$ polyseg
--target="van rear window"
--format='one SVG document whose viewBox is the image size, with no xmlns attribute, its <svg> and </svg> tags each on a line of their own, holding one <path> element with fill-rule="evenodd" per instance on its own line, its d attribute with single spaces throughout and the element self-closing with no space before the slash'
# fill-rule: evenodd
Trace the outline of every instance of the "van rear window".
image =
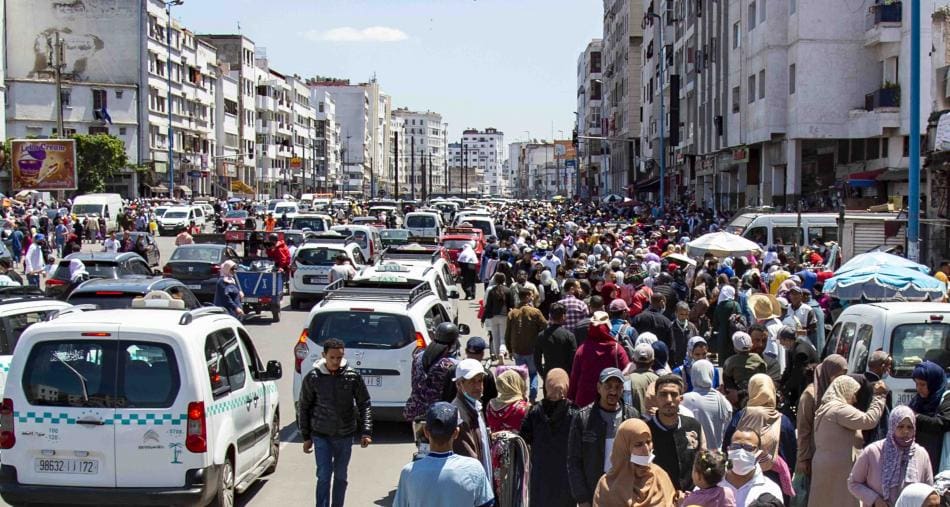
<svg viewBox="0 0 950 507">
<path fill-rule="evenodd" d="M 413 215 L 408 217 L 406 223 L 406 228 L 432 228 L 436 227 L 436 221 L 434 217 L 429 215 Z"/>
<path fill-rule="evenodd" d="M 910 378 L 914 368 L 923 361 L 928 360 L 936 363 L 945 369 L 950 365 L 950 324 L 932 322 L 930 323 L 915 323 L 899 325 L 893 330 L 891 338 L 891 354 L 893 359 L 892 376 L 900 378 Z"/>
<path fill-rule="evenodd" d="M 31 350 L 24 368 L 23 389 L 29 404 L 37 406 L 130 408 L 164 408 L 172 405 L 180 388 L 180 376 L 174 353 L 169 344 L 135 341 L 58 340 L 37 343 Z"/>
<path fill-rule="evenodd" d="M 407 316 L 379 313 L 368 311 L 341 311 L 316 314 L 309 328 L 309 337 L 319 345 L 331 338 L 341 339 L 347 348 L 368 349 L 399 349 L 414 342 L 413 324 Z M 372 303 L 353 302 L 358 306 L 372 305 Z"/>
</svg>

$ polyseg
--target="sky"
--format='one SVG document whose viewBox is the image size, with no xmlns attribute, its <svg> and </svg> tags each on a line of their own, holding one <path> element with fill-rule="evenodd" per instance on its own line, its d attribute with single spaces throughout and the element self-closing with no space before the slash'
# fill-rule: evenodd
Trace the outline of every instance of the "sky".
<svg viewBox="0 0 950 507">
<path fill-rule="evenodd" d="M 531 139 L 570 139 L 576 106 L 576 60 L 591 39 L 602 37 L 602 0 L 185 0 L 184 5 L 173 7 L 172 16 L 196 33 L 235 33 L 239 31 L 265 49 L 271 67 L 279 72 L 309 77 L 316 75 L 350 79 L 352 83 L 365 82 L 375 75 L 383 90 L 392 97 L 393 107 L 437 111 L 448 125 L 450 139 L 458 139 L 463 129 L 494 127 L 505 133 L 505 143 Z"/>
</svg>

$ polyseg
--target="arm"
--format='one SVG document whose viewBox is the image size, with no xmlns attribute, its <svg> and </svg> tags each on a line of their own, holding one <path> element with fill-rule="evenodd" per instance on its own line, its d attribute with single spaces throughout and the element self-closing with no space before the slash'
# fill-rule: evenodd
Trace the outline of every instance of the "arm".
<svg viewBox="0 0 950 507">
<path fill-rule="evenodd" d="M 534 416 L 533 411 L 536 409 L 533 409 L 528 412 L 527 416 L 523 419 L 519 434 L 530 447 L 533 443 Z"/>
<path fill-rule="evenodd" d="M 936 434 L 943 433 L 950 431 L 950 396 L 946 396 L 940 406 L 936 414 L 932 416 L 922 414 L 918 414 L 916 418 L 917 431 L 923 431 Z"/>
<path fill-rule="evenodd" d="M 860 454 L 852 469 L 848 479 L 848 489 L 851 494 L 862 502 L 863 505 L 872 506 L 876 500 L 880 498 L 879 494 L 867 485 L 869 465 L 873 458 L 870 452 L 870 448 L 865 448 Z"/>
<path fill-rule="evenodd" d="M 546 376 L 546 369 L 543 363 L 542 344 L 542 340 L 545 340 L 545 333 L 543 332 L 538 335 L 538 338 L 534 348 L 533 356 L 537 371 L 541 375 L 542 379 Z M 553 334 L 548 337 L 553 339 Z"/>
<path fill-rule="evenodd" d="M 814 425 L 815 403 L 814 396 L 807 392 L 800 397 L 797 412 L 797 432 L 799 440 L 802 444 L 798 446 L 796 470 L 800 471 L 804 471 L 804 467 L 810 468 L 811 461 L 814 453 L 814 442 L 813 437 Z"/>
<path fill-rule="evenodd" d="M 505 348 L 509 351 L 510 354 L 514 354 L 511 343 L 511 339 L 513 326 L 513 320 L 509 314 L 507 319 L 507 323 L 505 331 L 504 342 Z"/>
<path fill-rule="evenodd" d="M 310 412 L 316 400 L 316 394 L 313 388 L 311 380 L 311 373 L 305 376 L 301 386 L 301 390 L 299 395 L 297 420 L 299 431 L 304 442 L 310 441 L 311 437 Z"/>
<path fill-rule="evenodd" d="M 362 377 L 358 375 L 358 380 L 357 389 L 355 393 L 355 402 L 359 411 L 361 436 L 367 437 L 372 435 L 372 419 L 370 398 L 368 390 Z"/>
<path fill-rule="evenodd" d="M 593 493 L 588 487 L 584 470 L 583 455 L 583 447 L 582 437 L 584 429 L 581 416 L 578 414 L 572 419 L 569 434 L 567 461 L 569 484 L 572 496 L 579 503 L 590 503 L 593 497 Z"/>
<path fill-rule="evenodd" d="M 874 428 L 877 424 L 880 418 L 884 408 L 884 396 L 874 396 L 870 406 L 866 412 L 862 412 L 856 408 L 850 405 L 845 405 L 835 413 L 834 420 L 840 425 L 845 428 L 853 430 L 869 430 Z"/>
</svg>

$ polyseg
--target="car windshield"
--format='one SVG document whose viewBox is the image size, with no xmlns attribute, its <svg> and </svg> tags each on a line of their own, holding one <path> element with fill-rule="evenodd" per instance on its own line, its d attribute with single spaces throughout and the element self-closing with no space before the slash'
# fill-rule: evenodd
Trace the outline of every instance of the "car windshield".
<svg viewBox="0 0 950 507">
<path fill-rule="evenodd" d="M 78 215 L 95 214 L 102 214 L 103 204 L 75 204 L 71 209 L 72 214 Z"/>
<path fill-rule="evenodd" d="M 181 211 L 168 211 L 161 217 L 164 218 L 184 218 L 187 216 L 187 212 Z"/>
<path fill-rule="evenodd" d="M 459 250 L 463 249 L 465 245 L 472 246 L 474 249 L 475 243 L 473 240 L 449 239 L 444 241 L 443 245 L 446 249 Z"/>
<path fill-rule="evenodd" d="M 229 211 L 225 216 L 225 218 L 245 218 L 248 216 L 248 212 L 244 210 L 236 210 L 232 211 Z"/>
<path fill-rule="evenodd" d="M 309 329 L 309 338 L 319 345 L 331 338 L 341 339 L 346 348 L 367 349 L 398 349 L 414 343 L 414 329 L 411 321 L 406 315 L 397 315 L 374 312 L 355 311 L 319 312 L 314 318 Z"/>
<path fill-rule="evenodd" d="M 471 223 L 472 227 L 479 229 L 483 232 L 485 236 L 489 236 L 492 234 L 491 227 L 491 223 L 486 220 L 466 220 L 466 222 Z"/>
<path fill-rule="evenodd" d="M 305 266 L 330 266 L 335 264 L 335 257 L 340 254 L 345 254 L 344 250 L 322 247 L 317 248 L 308 248 L 297 251 L 295 259 L 298 264 Z"/>
<path fill-rule="evenodd" d="M 118 278 L 117 270 L 118 266 L 114 260 L 105 260 L 99 261 L 91 259 L 84 259 L 83 262 L 86 270 L 89 274 L 90 278 Z M 64 280 L 70 279 L 69 272 L 69 260 L 62 260 L 58 265 L 53 277 L 57 279 Z"/>
<path fill-rule="evenodd" d="M 297 217 L 293 219 L 292 226 L 295 229 L 301 229 L 299 230 L 308 229 L 317 232 L 321 232 L 326 231 L 326 224 L 323 218 L 315 217 Z"/>
<path fill-rule="evenodd" d="M 406 227 L 411 228 L 432 228 L 436 227 L 436 221 L 434 217 L 430 215 L 413 215 L 408 217 L 406 223 Z"/>
<path fill-rule="evenodd" d="M 891 338 L 891 354 L 893 358 L 892 376 L 899 378 L 910 378 L 914 368 L 923 361 L 928 360 L 936 363 L 945 369 L 950 365 L 950 324 L 939 322 L 930 322 L 928 323 L 914 323 L 899 325 L 893 330 Z"/>
<path fill-rule="evenodd" d="M 188 261 L 211 262 L 219 262 L 221 255 L 221 249 L 214 247 L 189 247 L 177 248 L 173 253 L 170 259 L 172 261 Z"/>
</svg>

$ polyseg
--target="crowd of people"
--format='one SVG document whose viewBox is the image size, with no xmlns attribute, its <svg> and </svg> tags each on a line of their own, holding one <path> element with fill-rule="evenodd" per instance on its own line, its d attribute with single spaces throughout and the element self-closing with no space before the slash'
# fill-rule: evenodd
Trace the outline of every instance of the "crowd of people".
<svg viewBox="0 0 950 507">
<path fill-rule="evenodd" d="M 809 245 L 765 249 L 761 254 L 688 258 L 687 242 L 724 226 L 724 218 L 703 209 L 584 203 L 553 204 L 534 202 L 504 207 L 495 214 L 499 236 L 488 238 L 479 275 L 485 289 L 479 316 L 489 340 L 472 339 L 463 352 L 451 323 L 413 362 L 413 390 L 404 413 L 407 420 L 439 429 L 424 431 L 434 451 L 402 470 L 397 505 L 449 505 L 439 501 L 452 497 L 458 505 L 484 505 L 486 479 L 500 505 L 580 506 L 935 506 L 950 501 L 946 488 L 950 479 L 950 406 L 945 365 L 923 360 L 913 370 L 916 391 L 908 406 L 897 405 L 884 381 L 893 361 L 886 350 L 871 351 L 864 371 L 848 371 L 847 358 L 833 353 L 821 360 L 825 335 L 840 304 L 821 290 L 837 251 L 818 240 Z M 512 472 L 518 451 L 504 435 L 519 434 L 530 464 L 524 477 Z M 461 472 L 442 476 L 431 472 L 442 465 Z M 444 487 L 456 496 L 440 496 Z"/>
</svg>

